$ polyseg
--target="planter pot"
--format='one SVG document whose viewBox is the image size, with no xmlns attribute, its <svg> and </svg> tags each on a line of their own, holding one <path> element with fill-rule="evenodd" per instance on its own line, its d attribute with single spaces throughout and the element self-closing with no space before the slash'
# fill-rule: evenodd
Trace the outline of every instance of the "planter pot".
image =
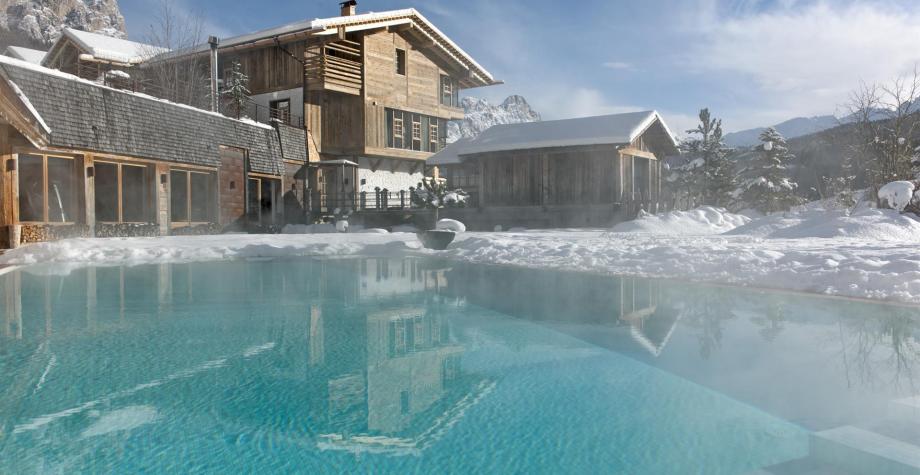
<svg viewBox="0 0 920 475">
<path fill-rule="evenodd" d="M 446 250 L 451 243 L 456 238 L 456 233 L 452 231 L 442 230 L 429 230 L 418 234 L 420 240 L 425 248 L 435 250 Z"/>
</svg>

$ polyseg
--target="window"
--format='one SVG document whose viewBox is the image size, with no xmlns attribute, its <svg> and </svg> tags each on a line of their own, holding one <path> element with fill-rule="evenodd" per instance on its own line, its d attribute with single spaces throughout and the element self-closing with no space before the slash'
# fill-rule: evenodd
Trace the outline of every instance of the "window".
<svg viewBox="0 0 920 475">
<path fill-rule="evenodd" d="M 412 149 L 417 151 L 421 150 L 422 131 L 421 116 L 414 113 L 412 123 Z"/>
<path fill-rule="evenodd" d="M 104 162 L 98 162 L 94 163 L 95 173 L 95 204 L 96 220 L 100 222 L 117 222 L 146 223 L 151 221 L 151 210 L 150 201 L 152 185 L 146 166 Z"/>
<path fill-rule="evenodd" d="M 459 98 L 459 85 L 456 80 L 447 75 L 441 75 L 441 91 L 440 96 L 442 105 L 453 107 L 460 107 Z"/>
<path fill-rule="evenodd" d="M 213 173 L 182 170 L 171 170 L 170 175 L 170 216 L 174 225 L 186 225 L 210 223 L 214 220 L 216 199 L 214 185 L 214 177 Z"/>
<path fill-rule="evenodd" d="M 436 123 L 431 123 L 429 130 L 429 138 L 428 136 L 429 144 L 429 151 L 434 151 L 438 150 L 439 138 L 439 125 Z"/>
<path fill-rule="evenodd" d="M 392 134 L 391 134 L 393 142 L 392 148 L 403 148 L 404 125 L 402 117 L 394 117 L 393 121 Z"/>
<path fill-rule="evenodd" d="M 19 206 L 21 222 L 72 223 L 76 221 L 77 199 L 77 174 L 73 158 L 26 154 L 19 156 L 19 175 L 20 201 Z"/>
<path fill-rule="evenodd" d="M 446 145 L 446 136 L 447 120 L 438 118 L 391 109 L 386 109 L 386 118 L 388 133 L 387 147 L 392 148 L 436 153 Z M 405 127 L 407 121 L 411 127 Z"/>
<path fill-rule="evenodd" d="M 406 76 L 406 50 L 396 48 L 396 74 Z"/>
<path fill-rule="evenodd" d="M 282 99 L 284 100 L 270 101 L 270 110 L 271 118 L 280 120 L 283 124 L 290 124 L 291 114 L 291 110 L 290 99 Z"/>
</svg>

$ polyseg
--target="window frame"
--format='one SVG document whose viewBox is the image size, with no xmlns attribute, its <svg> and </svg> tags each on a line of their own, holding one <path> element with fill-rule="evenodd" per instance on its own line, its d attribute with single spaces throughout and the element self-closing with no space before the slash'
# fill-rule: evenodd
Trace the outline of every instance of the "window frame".
<svg viewBox="0 0 920 475">
<path fill-rule="evenodd" d="M 390 149 L 430 153 L 436 153 L 446 146 L 447 119 L 435 116 L 405 111 L 392 108 L 386 108 L 386 148 Z"/>
<path fill-rule="evenodd" d="M 96 220 L 97 223 L 106 224 L 151 224 L 152 208 L 153 210 L 151 197 L 150 166 L 145 164 L 141 164 L 125 163 L 117 161 L 105 159 L 98 159 L 93 162 L 94 170 L 98 164 L 102 164 L 116 167 L 116 201 L 117 209 L 116 214 L 117 218 L 116 221 Z M 130 167 L 143 169 L 144 175 L 145 186 L 144 195 L 144 210 L 143 214 L 149 218 L 145 221 L 124 221 L 124 182 L 123 167 Z M 94 201 L 99 200 L 96 191 L 95 175 L 94 177 Z M 97 205 L 94 202 L 94 211 Z"/>
<path fill-rule="evenodd" d="M 290 125 L 292 116 L 291 109 L 292 102 L 290 98 L 284 98 L 280 99 L 269 101 L 270 117 L 279 120 L 286 125 Z M 286 104 L 286 108 L 284 109 L 278 108 L 277 105 Z M 279 114 L 280 111 L 284 111 L 284 115 Z"/>
<path fill-rule="evenodd" d="M 16 154 L 17 173 L 16 180 L 17 188 L 20 188 L 21 174 L 20 160 L 23 156 L 27 156 L 40 158 L 42 162 L 42 221 L 23 221 L 21 218 L 21 193 L 18 193 L 16 207 L 16 215 L 18 224 L 47 225 L 74 225 L 80 221 L 76 217 L 81 215 L 79 207 L 79 194 L 80 186 L 79 179 L 76 168 L 77 164 L 76 157 L 55 153 L 25 152 Z M 74 203 L 76 203 L 74 215 L 74 219 L 65 221 L 50 221 L 49 203 L 50 181 L 48 162 L 50 158 L 70 160 L 71 166 L 71 177 L 74 181 L 71 196 L 67 197 Z"/>
<path fill-rule="evenodd" d="M 216 208 L 217 200 L 211 203 L 208 210 L 209 217 L 209 221 L 192 221 L 192 202 L 194 201 L 192 193 L 192 175 L 194 174 L 206 176 L 212 193 L 216 192 L 216 172 L 208 170 L 196 170 L 185 168 L 170 168 L 168 172 L 169 174 L 169 190 L 170 200 L 169 220 L 171 228 L 184 228 L 211 224 L 216 222 L 217 216 L 217 212 Z M 173 173 L 183 173 L 186 177 L 186 220 L 173 220 L 173 208 L 172 204 L 173 186 Z"/>
<path fill-rule="evenodd" d="M 279 224 L 282 218 L 281 213 L 281 200 L 279 196 L 282 187 L 280 178 L 271 178 L 258 175 L 247 175 L 246 188 L 245 213 L 248 219 L 256 218 L 254 224 L 262 226 Z M 263 185 L 268 185 L 271 202 L 271 209 L 268 214 L 268 222 L 261 206 L 261 200 L 264 193 Z M 249 185 L 252 181 L 257 183 L 255 196 L 256 210 L 251 210 L 253 196 L 250 194 Z"/>
<path fill-rule="evenodd" d="M 396 75 L 401 76 L 407 76 L 408 54 L 407 49 L 401 48 L 395 48 L 395 65 Z"/>
</svg>

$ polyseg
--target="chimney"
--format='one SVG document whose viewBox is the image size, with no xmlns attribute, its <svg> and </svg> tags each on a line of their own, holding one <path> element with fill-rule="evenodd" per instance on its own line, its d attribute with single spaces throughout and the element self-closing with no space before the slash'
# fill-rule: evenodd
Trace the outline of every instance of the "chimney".
<svg viewBox="0 0 920 475">
<path fill-rule="evenodd" d="M 341 7 L 341 16 L 352 16 L 356 15 L 357 0 L 347 0 L 340 3 Z"/>
<path fill-rule="evenodd" d="M 218 53 L 219 39 L 215 36 L 210 36 L 208 40 L 210 47 L 210 81 L 211 103 L 211 110 L 214 112 L 219 112 L 218 81 Z"/>
</svg>

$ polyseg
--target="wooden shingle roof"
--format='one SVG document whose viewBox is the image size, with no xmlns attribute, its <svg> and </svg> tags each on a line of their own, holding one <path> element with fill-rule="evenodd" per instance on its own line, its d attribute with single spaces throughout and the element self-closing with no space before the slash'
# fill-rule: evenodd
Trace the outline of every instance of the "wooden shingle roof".
<svg viewBox="0 0 920 475">
<path fill-rule="evenodd" d="M 48 144 L 55 147 L 92 151 L 187 164 L 217 167 L 220 163 L 219 146 L 248 149 L 251 172 L 279 175 L 283 172 L 282 140 L 289 146 L 283 156 L 293 160 L 306 161 L 304 130 L 285 127 L 280 131 L 274 127 L 249 121 L 232 119 L 216 113 L 169 102 L 146 95 L 113 89 L 63 73 L 10 58 L 0 57 L 0 69 L 4 78 L 17 86 L 48 129 Z"/>
</svg>

